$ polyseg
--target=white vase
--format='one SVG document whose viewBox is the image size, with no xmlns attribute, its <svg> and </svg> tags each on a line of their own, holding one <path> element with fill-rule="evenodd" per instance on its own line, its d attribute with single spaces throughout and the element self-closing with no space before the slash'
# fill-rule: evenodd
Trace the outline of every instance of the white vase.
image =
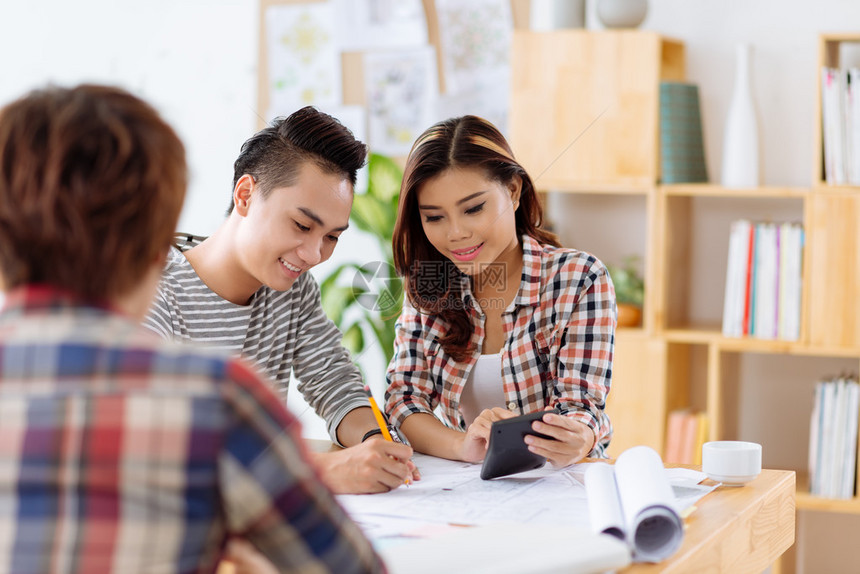
<svg viewBox="0 0 860 574">
<path fill-rule="evenodd" d="M 760 164 L 758 122 L 752 93 L 750 77 L 750 47 L 746 44 L 737 45 L 737 58 L 734 89 L 727 117 L 723 145 L 722 184 L 727 187 L 757 187 L 760 183 Z"/>
<path fill-rule="evenodd" d="M 568 28 L 583 28 L 585 24 L 585 0 L 531 0 L 529 17 L 530 29 L 536 31 L 545 31 Z"/>
<path fill-rule="evenodd" d="M 648 9 L 648 0 L 598 0 L 597 5 L 597 16 L 606 28 L 635 28 L 639 26 L 646 17 Z"/>
</svg>

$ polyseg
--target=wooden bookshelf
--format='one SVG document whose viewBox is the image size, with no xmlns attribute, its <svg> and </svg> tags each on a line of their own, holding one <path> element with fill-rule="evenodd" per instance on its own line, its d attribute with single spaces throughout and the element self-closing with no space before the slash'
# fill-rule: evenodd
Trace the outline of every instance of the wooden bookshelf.
<svg viewBox="0 0 860 574">
<path fill-rule="evenodd" d="M 752 354 L 841 361 L 857 359 L 855 370 L 860 366 L 860 186 L 824 186 L 821 175 L 820 95 L 813 111 L 816 124 L 814 180 L 809 187 L 769 186 L 735 189 L 713 184 L 659 184 L 657 93 L 662 79 L 684 80 L 684 45 L 648 32 L 516 32 L 511 76 L 520 79 L 512 89 L 511 134 L 512 147 L 532 174 L 547 171 L 537 182 L 538 189 L 579 193 L 644 193 L 649 197 L 641 214 L 648 232 L 644 247 L 646 290 L 642 330 L 618 330 L 612 389 L 606 405 L 616 431 L 609 453 L 614 456 L 633 444 L 646 444 L 662 451 L 667 414 L 675 408 L 692 407 L 691 380 L 704 379 L 704 401 L 709 420 L 709 439 L 745 439 L 738 434 L 739 359 Z M 692 217 L 704 201 L 737 214 L 737 219 L 749 218 L 748 207 L 763 202 L 779 206 L 805 225 L 800 336 L 797 341 L 723 337 L 719 321 L 699 321 L 692 312 L 690 292 L 694 270 L 691 244 L 702 236 Z M 804 481 L 797 492 L 797 508 L 822 512 L 860 514 L 860 497 L 836 501 L 809 495 Z M 860 34 L 823 34 L 818 64 L 837 62 L 840 42 L 860 42 Z M 597 88 L 615 119 L 625 118 L 625 127 L 610 121 L 592 93 Z M 721 308 L 725 285 L 714 281 L 707 296 Z M 575 144 L 548 168 L 547 164 L 575 138 Z M 707 236 L 715 241 L 728 243 L 728 228 L 723 236 Z M 621 82 L 632 73 L 635 61 L 636 83 Z M 604 112 L 584 134 L 582 127 Z M 631 163 L 621 164 L 622 156 L 631 156 Z M 798 400 L 812 401 L 812 392 Z"/>
</svg>

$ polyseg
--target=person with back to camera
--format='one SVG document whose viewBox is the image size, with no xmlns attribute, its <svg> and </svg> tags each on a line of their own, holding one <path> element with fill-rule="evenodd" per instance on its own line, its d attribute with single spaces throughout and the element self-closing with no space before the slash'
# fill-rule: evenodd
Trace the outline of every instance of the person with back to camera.
<svg viewBox="0 0 860 574">
<path fill-rule="evenodd" d="M 487 121 L 470 115 L 437 123 L 417 138 L 406 163 L 393 242 L 396 271 L 404 277 L 407 297 L 396 327 L 395 353 L 387 372 L 386 409 L 393 425 L 398 426 L 416 451 L 450 459 L 477 462 L 484 460 L 492 422 L 541 410 L 560 409 L 531 424 L 534 430 L 554 438 L 525 437 L 529 450 L 547 458 L 554 466 L 566 466 L 588 456 L 603 457 L 611 436 L 611 424 L 603 408 L 610 387 L 616 317 L 614 290 L 605 266 L 591 254 L 560 247 L 554 235 L 540 228 L 542 210 L 531 178 L 519 164 L 501 133 Z"/>
<path fill-rule="evenodd" d="M 292 372 L 299 379 L 298 391 L 326 422 L 332 441 L 347 448 L 313 455 L 327 484 L 337 493 L 369 493 L 387 491 L 419 476 L 410 459 L 413 450 L 407 445 L 384 441 L 365 394 L 362 375 L 341 343 L 342 335 L 322 309 L 318 284 L 307 271 L 331 256 L 339 238 L 348 225 L 357 170 L 364 164 L 367 150 L 337 119 L 308 106 L 260 131 L 244 143 L 234 166 L 233 194 L 227 218 L 209 238 L 181 235 L 179 245 L 170 251 L 156 298 L 144 324 L 165 338 L 200 342 L 248 359 L 275 382 L 285 401 Z"/>
<path fill-rule="evenodd" d="M 379 572 L 385 570 L 370 545 L 319 478 L 300 439 L 299 425 L 267 383 L 240 360 L 219 357 L 214 351 L 162 340 L 140 325 L 155 292 L 185 196 L 187 173 L 184 148 L 173 130 L 143 101 L 118 88 L 87 85 L 34 91 L 0 110 L 0 288 L 7 292 L 0 316 L 0 563 L 0 571 L 18 574 L 67 573 L 213 573 L 226 551 L 242 567 L 262 563 L 281 572 Z M 231 537 L 245 545 L 234 554 Z"/>
</svg>

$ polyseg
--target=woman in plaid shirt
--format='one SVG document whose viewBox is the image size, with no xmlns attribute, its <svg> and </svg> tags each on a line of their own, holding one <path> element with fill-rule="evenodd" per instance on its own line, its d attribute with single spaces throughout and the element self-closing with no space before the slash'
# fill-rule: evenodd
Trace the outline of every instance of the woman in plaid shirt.
<svg viewBox="0 0 860 574">
<path fill-rule="evenodd" d="M 588 456 L 603 457 L 613 431 L 604 409 L 610 386 L 616 316 L 614 289 L 604 265 L 591 254 L 560 247 L 556 236 L 540 228 L 542 212 L 531 178 L 516 160 L 506 140 L 492 124 L 473 115 L 440 122 L 423 133 L 414 144 L 406 165 L 393 244 L 396 269 L 405 279 L 408 296 L 397 324 L 395 353 L 387 373 L 386 411 L 417 451 L 450 459 L 478 462 L 485 456 L 492 421 L 557 407 L 560 414 L 548 413 L 532 428 L 557 440 L 526 437 L 528 448 L 561 467 Z"/>
</svg>

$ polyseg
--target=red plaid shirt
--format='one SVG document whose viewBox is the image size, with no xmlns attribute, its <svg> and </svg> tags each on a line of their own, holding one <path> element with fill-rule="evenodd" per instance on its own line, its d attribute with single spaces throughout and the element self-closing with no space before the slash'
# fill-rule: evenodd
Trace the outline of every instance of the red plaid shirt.
<svg viewBox="0 0 860 574">
<path fill-rule="evenodd" d="M 603 264 L 590 254 L 575 250 L 542 245 L 529 236 L 523 236 L 523 269 L 520 287 L 514 301 L 502 314 L 505 342 L 502 348 L 502 384 L 507 409 L 518 414 L 534 412 L 549 406 L 558 406 L 562 413 L 589 425 L 598 439 L 590 456 L 603 457 L 611 436 L 611 424 L 604 410 L 611 379 L 616 319 L 615 293 L 610 278 Z M 454 361 L 443 349 L 439 341 L 447 327 L 438 316 L 419 313 L 406 301 L 396 327 L 395 353 L 387 372 L 386 410 L 396 427 L 411 413 L 433 413 L 435 408 L 445 425 L 465 431 L 466 426 L 460 407 L 460 398 L 471 370 L 480 355 L 485 334 L 483 313 L 474 301 L 467 276 L 462 276 L 461 298 L 474 327 L 471 343 L 475 351 L 463 362 Z"/>
</svg>

